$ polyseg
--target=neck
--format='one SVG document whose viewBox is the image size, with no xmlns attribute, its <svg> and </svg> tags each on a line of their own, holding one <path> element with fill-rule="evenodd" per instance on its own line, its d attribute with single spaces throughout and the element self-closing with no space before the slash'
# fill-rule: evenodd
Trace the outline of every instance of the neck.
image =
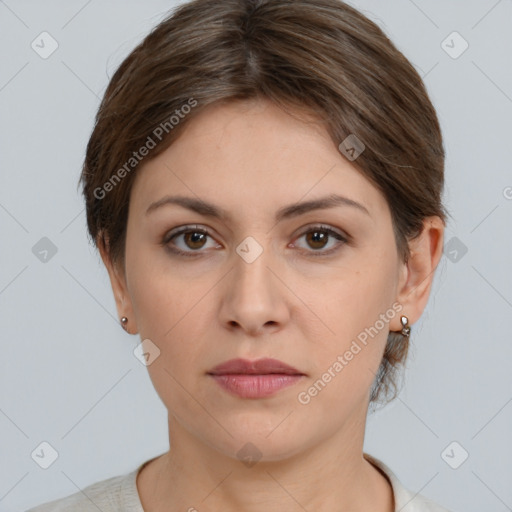
<svg viewBox="0 0 512 512">
<path fill-rule="evenodd" d="M 137 484 L 142 504 L 146 512 L 161 512 L 215 510 L 257 512 L 281 509 L 287 510 L 344 511 L 362 512 L 369 510 L 376 512 L 394 512 L 394 501 L 390 483 L 384 474 L 363 457 L 364 428 L 358 427 L 338 432 L 320 445 L 313 446 L 280 460 L 265 460 L 264 456 L 254 465 L 246 464 L 201 443 L 177 422 L 168 422 L 173 448 L 149 463 L 138 475 Z M 357 431 L 363 432 L 359 439 L 353 435 Z"/>
</svg>

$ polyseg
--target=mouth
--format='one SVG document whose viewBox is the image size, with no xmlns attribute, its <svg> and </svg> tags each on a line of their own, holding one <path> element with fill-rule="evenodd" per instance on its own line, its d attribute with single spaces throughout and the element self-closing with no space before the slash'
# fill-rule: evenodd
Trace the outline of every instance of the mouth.
<svg viewBox="0 0 512 512">
<path fill-rule="evenodd" d="M 232 359 L 214 367 L 211 371 L 207 372 L 223 389 L 231 394 L 244 398 L 262 398 L 270 396 L 285 388 L 295 384 L 307 375 L 284 362 L 274 359 L 265 358 L 253 361 L 242 359 Z"/>
</svg>

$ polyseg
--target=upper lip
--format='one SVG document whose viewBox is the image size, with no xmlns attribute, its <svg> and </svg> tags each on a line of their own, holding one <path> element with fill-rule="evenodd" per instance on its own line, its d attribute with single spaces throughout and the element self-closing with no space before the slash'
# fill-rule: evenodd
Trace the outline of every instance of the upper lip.
<svg viewBox="0 0 512 512">
<path fill-rule="evenodd" d="M 305 375 L 295 368 L 279 360 L 270 358 L 264 358 L 252 361 L 244 359 L 238 358 L 229 360 L 216 366 L 207 373 L 214 375 L 237 374 L 252 374 L 256 375 L 267 374 L 278 374 L 301 375 Z"/>
</svg>

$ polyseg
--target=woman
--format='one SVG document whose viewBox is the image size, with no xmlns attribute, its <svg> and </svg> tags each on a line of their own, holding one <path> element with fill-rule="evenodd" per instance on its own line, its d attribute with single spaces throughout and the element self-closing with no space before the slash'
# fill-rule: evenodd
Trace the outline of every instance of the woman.
<svg viewBox="0 0 512 512">
<path fill-rule="evenodd" d="M 442 204 L 444 149 L 437 116 L 418 73 L 373 22 L 338 0 L 228 0 L 221 2 L 196 0 L 182 6 L 160 23 L 120 65 L 105 93 L 87 149 L 82 176 L 89 231 L 108 270 L 122 328 L 141 339 L 140 352 L 156 390 L 168 410 L 169 451 L 140 465 L 134 472 L 101 481 L 73 495 L 31 510 L 174 511 L 262 510 L 447 511 L 440 506 L 404 488 L 386 464 L 362 451 L 368 409 L 396 398 L 398 371 L 405 362 L 412 327 L 426 307 L 435 271 L 441 256 L 447 214 Z"/>
</svg>

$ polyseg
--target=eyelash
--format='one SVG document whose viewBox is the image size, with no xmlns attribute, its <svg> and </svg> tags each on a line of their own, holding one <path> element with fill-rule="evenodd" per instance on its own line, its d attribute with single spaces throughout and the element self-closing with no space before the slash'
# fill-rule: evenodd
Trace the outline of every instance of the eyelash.
<svg viewBox="0 0 512 512">
<path fill-rule="evenodd" d="M 194 233 L 198 233 L 210 236 L 209 232 L 202 228 L 194 226 L 185 226 L 176 232 L 172 232 L 165 236 L 161 244 L 174 254 L 181 256 L 192 257 L 200 256 L 201 252 L 205 252 L 200 250 L 183 251 L 169 245 L 169 242 L 179 236 L 189 232 Z M 308 256 L 317 257 L 321 257 L 328 256 L 340 249 L 340 247 L 349 241 L 348 239 L 329 227 L 321 224 L 310 227 L 296 238 L 298 239 L 311 232 L 319 231 L 324 232 L 340 241 L 340 242 L 330 249 L 325 251 L 317 250 L 308 251 Z"/>
</svg>

